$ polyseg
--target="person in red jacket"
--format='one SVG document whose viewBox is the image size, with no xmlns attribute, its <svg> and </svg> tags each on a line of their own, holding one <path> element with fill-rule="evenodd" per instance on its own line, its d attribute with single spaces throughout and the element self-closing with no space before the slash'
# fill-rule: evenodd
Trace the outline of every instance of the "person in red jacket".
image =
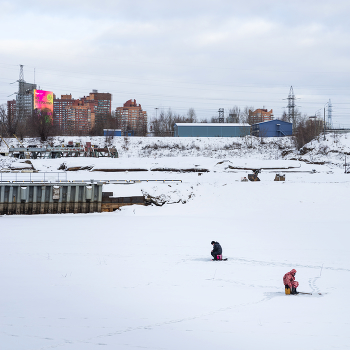
<svg viewBox="0 0 350 350">
<path fill-rule="evenodd" d="M 285 274 L 283 278 L 283 282 L 285 286 L 285 290 L 286 294 L 298 294 L 297 289 L 297 288 L 299 285 L 300 284 L 296 281 L 295 280 L 295 275 L 297 271 L 294 269 L 291 270 L 291 271 Z"/>
</svg>

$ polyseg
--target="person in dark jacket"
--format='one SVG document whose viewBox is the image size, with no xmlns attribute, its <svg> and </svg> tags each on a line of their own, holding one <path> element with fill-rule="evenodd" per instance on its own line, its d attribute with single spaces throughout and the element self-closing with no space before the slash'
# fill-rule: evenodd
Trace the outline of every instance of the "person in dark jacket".
<svg viewBox="0 0 350 350">
<path fill-rule="evenodd" d="M 222 248 L 220 244 L 218 243 L 220 242 L 212 241 L 211 243 L 213 246 L 213 250 L 211 252 L 212 257 L 213 255 L 214 260 L 217 260 L 217 255 L 222 255 Z"/>
</svg>

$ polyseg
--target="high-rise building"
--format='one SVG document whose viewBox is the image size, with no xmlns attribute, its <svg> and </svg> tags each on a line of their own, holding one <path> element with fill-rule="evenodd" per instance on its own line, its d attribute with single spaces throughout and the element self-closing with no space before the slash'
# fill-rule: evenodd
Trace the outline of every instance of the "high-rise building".
<svg viewBox="0 0 350 350">
<path fill-rule="evenodd" d="M 97 123 L 106 119 L 106 116 L 111 114 L 111 107 L 112 95 L 109 93 L 98 93 L 96 89 L 90 94 L 79 99 L 73 99 L 71 94 L 61 95 L 61 98 L 54 98 L 54 114 L 53 121 L 54 125 L 58 127 L 63 134 L 74 134 L 75 132 L 80 133 L 88 133 Z"/>
<path fill-rule="evenodd" d="M 124 136 L 129 134 L 143 136 L 147 133 L 147 112 L 142 110 L 141 105 L 136 103 L 136 99 L 131 99 L 124 103 L 123 107 L 116 107 L 116 114 L 118 119 L 119 117 L 122 133 Z"/>
<path fill-rule="evenodd" d="M 10 101 L 7 101 L 7 114 L 9 118 L 10 118 L 14 116 L 16 112 L 16 100 L 14 99 Z"/>
<path fill-rule="evenodd" d="M 36 88 L 36 84 L 28 83 L 24 81 L 19 81 L 19 90 L 16 97 L 16 111 L 19 118 L 21 119 L 27 116 L 32 115 L 32 113 L 34 109 L 34 91 Z"/>
<path fill-rule="evenodd" d="M 82 98 L 85 99 L 88 104 L 89 102 L 90 101 L 96 101 L 95 113 L 98 114 L 111 114 L 111 107 L 112 95 L 109 93 L 98 93 L 98 91 L 96 90 L 92 90 L 94 91 L 88 95 L 90 96 L 84 97 Z"/>
<path fill-rule="evenodd" d="M 66 132 L 72 134 L 86 134 L 94 127 L 95 123 L 95 109 L 93 105 L 85 103 L 85 100 L 75 100 L 72 104 L 65 107 L 67 111 L 67 118 L 65 123 L 63 127 Z"/>
<path fill-rule="evenodd" d="M 65 129 L 67 125 L 67 121 L 68 111 L 67 107 L 72 106 L 75 100 L 73 99 L 71 94 L 67 95 L 61 95 L 61 98 L 59 99 L 54 98 L 54 109 L 53 124 L 60 129 L 63 134 L 67 131 Z"/>
<path fill-rule="evenodd" d="M 251 125 L 257 123 L 273 120 L 273 112 L 272 108 L 269 112 L 267 109 L 256 109 L 254 112 L 250 110 L 249 111 L 249 122 Z"/>
<path fill-rule="evenodd" d="M 86 98 L 85 95 L 82 99 L 86 104 L 93 105 L 95 111 L 96 123 L 103 122 L 106 120 L 107 115 L 111 115 L 111 107 L 112 95 L 109 93 L 98 93 L 98 91 L 97 90 L 93 90 Z"/>
</svg>

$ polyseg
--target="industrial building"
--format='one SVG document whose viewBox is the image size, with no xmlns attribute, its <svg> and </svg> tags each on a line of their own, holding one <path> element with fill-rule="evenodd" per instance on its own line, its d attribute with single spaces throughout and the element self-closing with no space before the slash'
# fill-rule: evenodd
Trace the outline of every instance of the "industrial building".
<svg viewBox="0 0 350 350">
<path fill-rule="evenodd" d="M 245 136 L 250 135 L 250 125 L 245 123 L 176 123 L 174 127 L 174 136 L 177 137 L 241 137 Z"/>
<path fill-rule="evenodd" d="M 23 81 L 19 81 L 19 92 L 17 93 L 16 100 L 7 101 L 7 111 L 9 116 L 13 116 L 16 114 L 21 118 L 32 115 L 32 111 L 34 110 L 34 100 L 33 95 L 36 88 L 36 84 L 27 83 Z"/>
<path fill-rule="evenodd" d="M 16 115 L 19 120 L 23 120 L 27 117 L 32 115 L 34 108 L 34 93 L 37 87 L 36 84 L 28 83 L 24 80 L 23 65 L 20 65 L 20 71 L 19 80 L 17 80 L 18 84 L 18 91 L 16 96 L 16 100 L 7 101 L 7 105 L 8 117 Z"/>
<path fill-rule="evenodd" d="M 20 81 L 19 84 L 19 92 L 16 97 L 16 112 L 20 117 L 22 113 L 24 118 L 24 116 L 32 115 L 32 111 L 34 110 L 34 91 L 36 88 L 36 84 L 28 83 L 24 81 Z"/>
<path fill-rule="evenodd" d="M 251 128 L 252 134 L 253 136 L 262 137 L 278 137 L 291 136 L 292 134 L 292 123 L 287 122 L 280 120 L 272 120 L 270 121 L 269 121 L 253 124 Z"/>
</svg>

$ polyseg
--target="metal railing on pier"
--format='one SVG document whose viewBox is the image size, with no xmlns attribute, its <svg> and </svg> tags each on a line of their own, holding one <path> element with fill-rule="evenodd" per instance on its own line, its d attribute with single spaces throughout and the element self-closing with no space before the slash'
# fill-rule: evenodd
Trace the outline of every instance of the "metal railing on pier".
<svg viewBox="0 0 350 350">
<path fill-rule="evenodd" d="M 40 172 L 36 173 L 32 172 L 25 173 L 21 172 L 0 172 L 0 182 L 67 182 L 67 172 Z"/>
</svg>

